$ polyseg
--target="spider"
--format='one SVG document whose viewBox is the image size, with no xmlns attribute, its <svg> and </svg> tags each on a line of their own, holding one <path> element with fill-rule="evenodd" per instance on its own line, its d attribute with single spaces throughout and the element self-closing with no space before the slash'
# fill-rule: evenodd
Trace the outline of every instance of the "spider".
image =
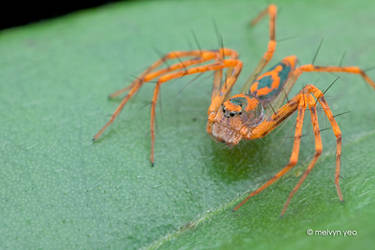
<svg viewBox="0 0 375 250">
<path fill-rule="evenodd" d="M 126 104 L 143 85 L 153 79 L 157 79 L 153 95 L 151 109 L 151 144 L 150 161 L 154 167 L 155 129 L 155 113 L 158 96 L 161 86 L 168 81 L 188 75 L 213 71 L 214 77 L 211 98 L 211 103 L 208 109 L 208 118 L 206 130 L 213 138 L 228 145 L 236 145 L 243 139 L 252 140 L 264 137 L 281 124 L 284 120 L 297 111 L 293 148 L 288 164 L 268 181 L 250 194 L 234 208 L 234 212 L 251 198 L 271 185 L 294 167 L 298 160 L 305 110 L 310 110 L 315 142 L 315 153 L 306 170 L 290 194 L 283 207 L 281 213 L 283 217 L 292 198 L 313 168 L 322 152 L 322 146 L 317 113 L 317 104 L 320 104 L 331 125 L 333 132 L 336 137 L 336 160 L 335 185 L 339 199 L 343 202 L 343 198 L 339 183 L 342 141 L 342 133 L 324 97 L 324 93 L 312 84 L 305 85 L 298 94 L 284 104 L 286 97 L 301 74 L 308 72 L 342 72 L 360 75 L 371 86 L 375 89 L 375 84 L 362 69 L 355 66 L 320 66 L 308 64 L 297 67 L 297 57 L 293 55 L 287 57 L 264 73 L 260 74 L 273 56 L 276 48 L 275 31 L 275 21 L 277 13 L 277 7 L 272 3 L 250 22 L 253 27 L 265 16 L 269 15 L 269 36 L 268 49 L 249 78 L 245 83 L 240 93 L 230 97 L 230 93 L 241 71 L 243 63 L 239 59 L 238 53 L 234 49 L 224 48 L 212 50 L 175 51 L 168 53 L 149 67 L 136 79 L 129 86 L 115 92 L 108 97 L 112 98 L 127 93 L 107 123 L 98 132 L 92 140 L 97 140 L 108 126 L 114 121 Z M 165 61 L 179 59 L 178 63 L 157 70 Z M 224 69 L 226 74 L 223 80 Z"/>
</svg>

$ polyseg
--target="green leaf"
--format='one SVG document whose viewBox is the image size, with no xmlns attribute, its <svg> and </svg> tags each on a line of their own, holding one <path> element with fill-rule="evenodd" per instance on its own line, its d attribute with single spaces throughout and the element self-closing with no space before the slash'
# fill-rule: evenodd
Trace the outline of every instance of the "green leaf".
<svg viewBox="0 0 375 250">
<path fill-rule="evenodd" d="M 331 130 L 322 132 L 324 152 L 315 167 L 293 199 L 285 216 L 279 217 L 282 206 L 314 154 L 314 140 L 308 113 L 306 117 L 299 164 L 278 182 L 250 200 L 235 213 L 230 212 L 247 194 L 269 179 L 288 162 L 293 142 L 295 115 L 263 140 L 242 142 L 232 149 L 215 142 L 205 132 L 206 117 L 213 75 L 209 73 L 190 84 L 191 77 L 172 81 L 162 86 L 160 111 L 157 109 L 156 166 L 152 169 L 149 162 L 150 142 L 149 122 L 153 83 L 147 84 L 126 106 L 122 113 L 96 144 L 90 139 L 110 117 L 121 100 L 107 101 L 106 95 L 127 85 L 137 74 L 160 57 L 153 48 L 165 53 L 174 50 L 197 49 L 191 31 L 197 35 L 200 48 L 217 49 L 219 45 L 214 30 L 214 21 L 224 39 L 224 46 L 238 50 L 245 65 L 235 90 L 239 90 L 265 51 L 268 37 L 268 21 L 264 20 L 251 30 L 247 23 L 268 5 L 265 1 L 200 1 L 176 1 L 126 2 L 80 12 L 56 19 L 0 32 L 0 110 L 1 122 L 0 145 L 0 249 L 39 248 L 43 249 L 100 248 L 130 249 L 141 248 L 254 248 L 259 249 L 282 248 L 370 248 L 374 242 L 375 175 L 374 158 L 375 128 L 374 91 L 358 76 L 344 75 L 327 93 L 327 99 L 335 114 L 351 111 L 336 118 L 343 132 L 342 178 L 341 182 L 345 203 L 339 203 L 334 184 L 335 160 L 335 138 Z M 276 1 L 280 11 L 277 20 L 277 39 L 294 38 L 279 43 L 271 65 L 291 54 L 297 55 L 301 63 L 310 63 L 321 38 L 325 41 L 315 62 L 321 65 L 337 64 L 345 50 L 344 65 L 357 65 L 364 68 L 374 66 L 375 45 L 374 18 L 375 3 L 371 1 Z M 305 84 L 312 83 L 324 90 L 336 76 L 326 73 L 310 73 L 302 76 L 290 95 L 296 94 Z M 341 236 L 307 236 L 306 229 L 321 230 L 341 230 Z M 329 122 L 320 111 L 320 128 L 329 128 Z M 358 236 L 344 236 L 344 230 L 356 231 Z M 375 74 L 368 72 L 374 80 Z"/>
</svg>

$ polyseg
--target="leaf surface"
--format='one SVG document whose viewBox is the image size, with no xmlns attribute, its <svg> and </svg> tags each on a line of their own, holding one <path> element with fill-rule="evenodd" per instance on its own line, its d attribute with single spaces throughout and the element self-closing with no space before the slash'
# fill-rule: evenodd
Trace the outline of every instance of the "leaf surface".
<svg viewBox="0 0 375 250">
<path fill-rule="evenodd" d="M 255 249 L 336 247 L 344 248 L 367 248 L 373 244 L 374 227 L 375 161 L 374 157 L 375 127 L 374 91 L 358 76 L 345 75 L 327 92 L 327 99 L 335 114 L 351 111 L 336 118 L 343 132 L 342 178 L 341 182 L 345 203 L 339 203 L 334 185 L 335 157 L 335 137 L 330 130 L 323 132 L 324 153 L 291 203 L 285 217 L 280 219 L 279 214 L 288 195 L 307 166 L 314 153 L 314 142 L 308 112 L 306 116 L 299 163 L 295 169 L 265 191 L 253 198 L 236 213 L 230 211 L 246 194 L 265 182 L 288 162 L 292 146 L 295 122 L 295 115 L 276 131 L 262 140 L 243 142 L 232 149 L 215 142 L 205 133 L 206 113 L 209 103 L 212 73 L 190 83 L 191 76 L 162 85 L 161 106 L 157 111 L 156 166 L 151 168 L 148 160 L 150 148 L 149 121 L 153 84 L 147 84 L 127 105 L 119 117 L 96 144 L 90 139 L 110 117 L 120 100 L 107 101 L 106 95 L 125 86 L 145 68 L 160 57 L 153 48 L 164 53 L 174 50 L 189 50 L 198 48 L 190 31 L 196 34 L 201 48 L 216 49 L 220 46 L 215 35 L 213 19 L 224 39 L 224 46 L 238 50 L 245 65 L 235 90 L 239 90 L 265 51 L 268 37 L 268 22 L 264 20 L 251 30 L 247 23 L 268 5 L 264 1 L 179 1 L 125 2 L 80 12 L 56 19 L 0 32 L 0 108 L 1 122 L 0 145 L 0 248 L 16 249 L 23 248 L 61 249 L 82 248 L 163 248 L 167 249 L 214 248 L 251 248 Z M 291 54 L 297 55 L 302 64 L 310 63 L 321 38 L 325 41 L 316 61 L 320 65 L 338 64 L 345 50 L 344 65 L 374 66 L 375 50 L 374 16 L 375 4 L 371 1 L 276 1 L 280 11 L 277 20 L 277 39 L 294 38 L 279 43 L 271 65 Z M 296 94 L 305 84 L 312 83 L 324 90 L 336 76 L 325 73 L 313 73 L 302 76 L 290 95 Z M 306 236 L 306 229 L 316 230 L 353 230 L 358 236 Z M 320 128 L 329 128 L 329 122 L 320 111 Z M 368 72 L 374 80 L 375 74 Z"/>
</svg>

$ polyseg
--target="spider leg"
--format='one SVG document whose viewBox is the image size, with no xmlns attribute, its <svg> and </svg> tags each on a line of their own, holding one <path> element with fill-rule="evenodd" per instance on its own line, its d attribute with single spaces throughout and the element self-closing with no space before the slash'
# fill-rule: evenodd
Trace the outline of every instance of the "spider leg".
<svg viewBox="0 0 375 250">
<path fill-rule="evenodd" d="M 185 57 L 194 57 L 203 59 L 206 61 L 216 58 L 214 57 L 221 58 L 224 56 L 229 56 L 232 58 L 238 58 L 237 52 L 233 50 L 225 48 L 223 48 L 217 51 L 204 51 L 200 50 L 186 51 L 177 51 L 171 52 L 167 54 L 149 67 L 136 79 L 128 86 L 113 93 L 109 95 L 109 98 L 113 98 L 129 90 L 135 86 L 139 81 L 144 81 L 144 77 L 160 66 L 164 63 L 169 60 L 178 59 Z M 202 63 L 197 60 L 193 59 L 191 63 L 190 60 L 173 65 L 158 71 L 158 74 L 161 74 L 173 71 L 177 69 L 181 69 L 181 66 L 186 67 L 195 64 Z"/>
<path fill-rule="evenodd" d="M 221 69 L 214 72 L 214 78 L 212 91 L 211 96 L 211 100 L 216 96 L 220 94 L 220 88 L 222 87 L 223 83 L 222 79 L 223 75 L 223 69 Z M 231 76 L 233 72 L 233 68 L 227 68 L 226 70 L 224 83 L 225 82 L 227 82 L 227 79 Z M 219 56 L 217 60 L 221 62 L 224 58 L 225 60 L 225 54 L 221 53 L 219 53 Z M 234 54 L 231 58 L 234 59 L 238 59 L 238 54 Z"/>
<path fill-rule="evenodd" d="M 122 89 L 118 90 L 113 93 L 109 95 L 109 98 L 113 98 L 133 88 L 137 83 L 142 82 L 144 77 L 151 72 L 160 66 L 165 62 L 168 60 L 172 60 L 177 58 L 181 58 L 190 56 L 199 57 L 201 52 L 199 51 L 193 50 L 195 51 L 174 51 L 167 54 L 163 57 L 158 60 L 150 66 L 136 79 L 128 86 Z"/>
<path fill-rule="evenodd" d="M 253 192 L 244 200 L 233 209 L 236 210 L 243 205 L 246 201 L 260 192 L 276 181 L 287 172 L 296 164 L 298 160 L 299 146 L 303 122 L 303 114 L 300 112 L 304 112 L 307 104 L 311 112 L 311 119 L 313 126 L 315 141 L 315 154 L 308 167 L 299 181 L 289 195 L 281 213 L 281 217 L 286 211 L 291 199 L 298 190 L 308 175 L 311 171 L 322 152 L 323 148 L 320 135 L 318 120 L 316 109 L 316 103 L 319 102 L 330 122 L 334 133 L 336 137 L 336 162 L 335 183 L 338 196 L 341 201 L 343 200 L 342 194 L 339 183 L 340 168 L 341 164 L 342 136 L 341 131 L 324 97 L 324 94 L 317 88 L 313 85 L 308 85 L 303 88 L 301 92 L 278 110 L 276 114 L 272 115 L 270 119 L 263 122 L 253 129 L 247 139 L 254 139 L 263 137 L 279 125 L 284 120 L 295 111 L 298 103 L 298 111 L 296 128 L 294 144 L 292 154 L 288 165 L 262 186 Z"/>
<path fill-rule="evenodd" d="M 271 117 L 271 121 L 266 121 L 262 123 L 269 123 L 268 126 L 263 127 L 262 129 L 271 130 L 275 127 L 288 116 L 294 112 L 297 108 L 298 111 L 296 123 L 296 127 L 293 147 L 289 162 L 286 166 L 268 181 L 259 188 L 253 192 L 239 204 L 233 209 L 236 211 L 252 197 L 256 195 L 265 189 L 276 181 L 284 175 L 291 169 L 295 166 L 298 160 L 303 123 L 306 106 L 306 95 L 302 92 L 295 97 L 288 103 L 283 106 L 278 112 Z M 266 134 L 259 131 L 259 134 L 254 136 L 259 138 Z M 298 103 L 298 105 L 295 104 Z"/>
<path fill-rule="evenodd" d="M 316 111 L 316 102 L 312 96 L 313 95 L 318 100 L 322 107 L 331 124 L 332 128 L 337 139 L 336 144 L 336 164 L 335 183 L 338 196 L 341 201 L 343 201 L 343 197 L 339 183 L 340 168 L 341 162 L 342 135 L 342 133 L 338 125 L 335 120 L 333 115 L 329 107 L 324 98 L 323 93 L 319 89 L 312 85 L 307 85 L 306 88 L 311 94 L 308 103 L 311 114 L 311 121 L 312 121 L 315 138 L 315 154 L 313 159 L 310 163 L 307 169 L 297 184 L 291 192 L 285 204 L 281 213 L 281 217 L 285 212 L 291 199 L 295 193 L 299 188 L 310 172 L 311 171 L 322 152 L 322 145 L 319 128 L 318 119 Z"/>
<path fill-rule="evenodd" d="M 222 57 L 222 55 L 226 56 L 230 56 L 232 58 L 238 58 L 238 55 L 236 51 L 229 49 L 224 48 L 216 51 L 203 51 L 199 50 L 191 51 L 177 51 L 168 53 L 167 55 L 157 61 L 153 64 L 141 74 L 139 78 L 135 79 L 128 87 L 121 89 L 110 95 L 111 99 L 112 98 L 121 94 L 124 92 L 129 90 L 128 94 L 123 98 L 121 102 L 112 115 L 110 119 L 97 133 L 93 138 L 94 141 L 98 139 L 108 126 L 113 123 L 113 122 L 119 114 L 125 105 L 134 95 L 142 86 L 145 83 L 164 74 L 177 70 L 185 68 L 193 65 L 202 63 Z M 195 58 L 171 65 L 169 67 L 152 72 L 154 70 L 161 65 L 165 61 L 170 59 L 174 59 L 189 56 L 194 56 Z"/>
<path fill-rule="evenodd" d="M 307 72 L 338 72 L 354 74 L 358 74 L 362 76 L 363 78 L 369 85 L 375 89 L 375 82 L 360 68 L 356 66 L 348 66 L 344 67 L 340 66 L 316 66 L 318 65 L 306 64 L 308 65 L 303 65 L 297 68 L 296 69 L 294 73 L 293 80 L 294 81 L 296 81 L 302 73 Z"/>
<path fill-rule="evenodd" d="M 223 72 L 222 70 L 218 70 L 214 72 L 214 77 L 212 91 L 211 95 L 211 99 L 218 95 L 220 91 L 220 89 L 222 82 L 222 78 Z"/>
<path fill-rule="evenodd" d="M 338 196 L 341 201 L 343 201 L 343 198 L 341 190 L 339 183 L 340 170 L 341 162 L 342 139 L 342 133 L 333 115 L 331 110 L 328 105 L 324 97 L 324 95 L 319 89 L 312 85 L 308 85 L 310 89 L 310 92 L 315 96 L 322 107 L 325 113 L 328 118 L 335 136 L 336 138 L 336 161 L 335 182 L 336 188 Z"/>
<path fill-rule="evenodd" d="M 274 52 L 276 48 L 275 31 L 275 24 L 277 12 L 277 8 L 275 5 L 271 4 L 264 10 L 254 19 L 251 22 L 251 26 L 253 26 L 257 24 L 264 16 L 268 14 L 269 16 L 269 37 L 268 48 L 263 57 L 260 61 L 257 66 L 244 85 L 241 90 L 241 92 L 247 92 L 250 87 L 250 86 L 268 63 L 271 59 L 273 56 Z"/>
<path fill-rule="evenodd" d="M 220 89 L 222 85 L 223 68 L 214 72 L 214 77 L 212 90 L 211 95 L 211 99 L 215 96 L 219 94 Z M 220 54 L 219 53 L 220 57 L 219 56 L 218 61 L 222 61 L 224 58 L 224 56 L 221 52 Z M 230 70 L 231 69 L 227 68 L 227 75 L 230 74 Z M 218 32 L 217 29 L 216 24 L 215 26 L 216 28 L 216 32 Z M 236 59 L 238 58 L 237 56 Z"/>
<path fill-rule="evenodd" d="M 181 71 L 169 73 L 164 75 L 159 78 L 154 89 L 154 92 L 152 100 L 150 125 L 151 129 L 151 147 L 150 160 L 153 167 L 154 163 L 154 159 L 155 137 L 155 114 L 157 101 L 160 89 L 160 86 L 164 83 L 173 79 L 182 77 L 186 75 L 206 72 L 209 71 L 217 71 L 221 70 L 225 68 L 234 68 L 233 74 L 229 77 L 217 95 L 213 97 L 209 110 L 211 109 L 216 111 L 223 101 L 226 95 L 231 89 L 235 82 L 240 71 L 242 67 L 242 62 L 237 59 L 225 59 L 220 62 L 212 64 L 205 65 L 187 69 Z"/>
<path fill-rule="evenodd" d="M 307 99 L 309 108 L 311 115 L 311 122 L 312 122 L 315 139 L 315 152 L 314 156 L 305 172 L 296 185 L 290 193 L 286 202 L 285 203 L 281 213 L 282 217 L 285 213 L 291 200 L 294 195 L 298 190 L 306 178 L 309 173 L 310 173 L 322 152 L 323 148 L 322 142 L 321 139 L 319 127 L 318 118 L 316 110 L 316 104 L 315 100 L 312 96 L 311 94 L 307 94 Z"/>
<path fill-rule="evenodd" d="M 365 72 L 365 71 L 356 66 L 345 66 L 347 67 L 339 66 L 318 66 L 310 64 L 306 64 L 308 65 L 303 65 L 295 69 L 287 81 L 284 86 L 284 89 L 285 93 L 289 93 L 290 90 L 294 85 L 298 79 L 301 75 L 302 74 L 306 72 L 340 72 L 344 73 L 357 74 L 361 75 L 364 80 L 372 87 L 375 89 L 375 83 Z"/>
<path fill-rule="evenodd" d="M 232 88 L 236 82 L 239 75 L 242 69 L 242 63 L 241 61 L 236 59 L 232 59 L 232 60 L 236 60 L 234 64 L 227 67 L 226 78 L 225 83 L 224 81 L 223 85 L 220 90 L 212 93 L 211 103 L 208 109 L 208 121 L 207 125 L 206 130 L 209 134 L 211 134 L 212 128 L 212 123 L 214 122 L 216 114 L 221 105 L 227 98 L 230 93 Z"/>
</svg>

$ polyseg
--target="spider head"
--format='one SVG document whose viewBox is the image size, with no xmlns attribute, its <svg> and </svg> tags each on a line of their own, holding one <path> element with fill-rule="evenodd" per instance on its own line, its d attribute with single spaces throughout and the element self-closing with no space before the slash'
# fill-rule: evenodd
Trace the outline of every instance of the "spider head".
<svg viewBox="0 0 375 250">
<path fill-rule="evenodd" d="M 249 131 L 260 123 L 263 119 L 263 107 L 259 101 L 255 98 L 244 94 L 239 94 L 230 98 L 222 104 L 221 109 L 217 113 L 215 117 L 212 122 L 212 129 L 209 130 L 213 137 L 217 140 L 225 143 L 231 145 L 237 144 L 241 140 L 244 135 L 244 131 Z"/>
<path fill-rule="evenodd" d="M 226 118 L 234 118 L 240 116 L 242 116 L 241 120 L 248 120 L 254 118 L 257 114 L 256 110 L 257 112 L 262 107 L 257 99 L 244 94 L 239 94 L 230 98 L 222 104 L 222 111 L 221 109 L 222 115 Z"/>
<path fill-rule="evenodd" d="M 242 115 L 243 112 L 245 112 L 248 106 L 249 102 L 249 97 L 241 94 L 242 95 L 238 95 L 234 96 L 226 101 L 222 104 L 222 112 L 224 117 L 226 118 L 230 118 L 238 115 Z"/>
</svg>

